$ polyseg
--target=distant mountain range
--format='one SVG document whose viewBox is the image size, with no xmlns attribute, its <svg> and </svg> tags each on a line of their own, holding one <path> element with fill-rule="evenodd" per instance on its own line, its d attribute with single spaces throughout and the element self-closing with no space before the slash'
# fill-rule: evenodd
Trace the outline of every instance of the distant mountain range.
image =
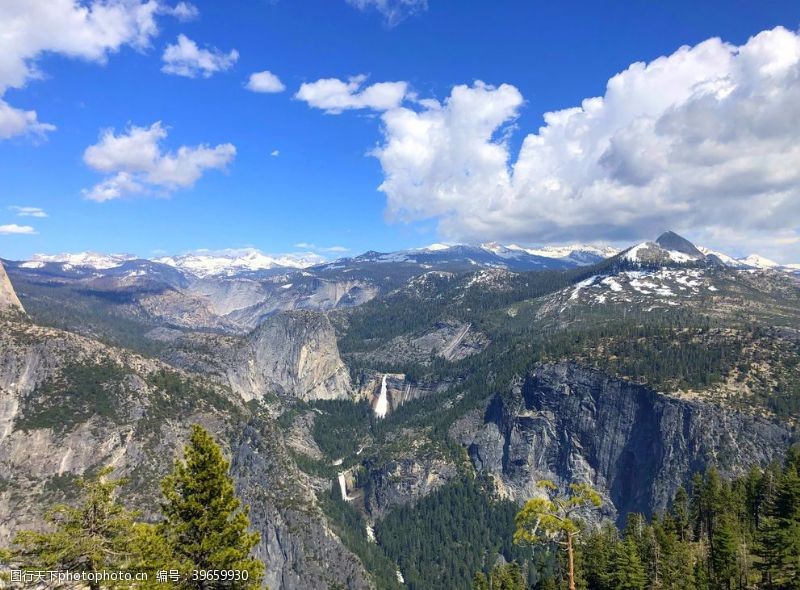
<svg viewBox="0 0 800 590">
<path fill-rule="evenodd" d="M 644 242 L 622 251 L 614 247 L 579 244 L 557 246 L 527 247 L 490 242 L 475 246 L 462 244 L 433 244 L 422 248 L 388 252 L 369 251 L 357 256 L 328 261 L 322 255 L 312 252 L 289 254 L 269 255 L 253 248 L 216 251 L 199 251 L 178 255 L 143 259 L 124 254 L 105 254 L 90 252 L 49 255 L 37 254 L 32 259 L 12 264 L 21 268 L 56 274 L 90 274 L 94 273 L 136 276 L 154 272 L 166 272 L 170 268 L 192 277 L 229 277 L 247 275 L 266 276 L 299 269 L 330 271 L 372 265 L 416 265 L 431 269 L 466 270 L 477 268 L 496 268 L 516 271 L 564 269 L 590 265 L 619 254 L 627 261 L 641 263 L 712 263 L 739 268 L 773 269 L 789 272 L 800 272 L 800 264 L 782 265 L 756 254 L 743 258 L 737 258 L 703 247 L 699 247 L 669 230 L 652 242 Z"/>
</svg>

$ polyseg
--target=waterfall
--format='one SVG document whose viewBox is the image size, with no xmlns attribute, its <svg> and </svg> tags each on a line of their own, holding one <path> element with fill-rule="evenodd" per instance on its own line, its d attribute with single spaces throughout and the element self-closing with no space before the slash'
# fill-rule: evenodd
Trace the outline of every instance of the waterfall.
<svg viewBox="0 0 800 590">
<path fill-rule="evenodd" d="M 345 475 L 344 472 L 338 472 L 338 481 L 341 493 L 341 496 L 344 501 L 350 501 L 351 499 L 347 494 Z"/>
<path fill-rule="evenodd" d="M 388 409 L 387 386 L 387 379 L 388 375 L 384 373 L 382 380 L 380 394 L 374 409 L 375 415 L 380 418 L 384 418 L 386 416 Z"/>
</svg>

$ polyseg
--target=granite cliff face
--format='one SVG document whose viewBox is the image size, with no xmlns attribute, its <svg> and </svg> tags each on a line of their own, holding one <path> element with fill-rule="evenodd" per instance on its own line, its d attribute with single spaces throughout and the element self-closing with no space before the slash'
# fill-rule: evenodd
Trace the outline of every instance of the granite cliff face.
<svg viewBox="0 0 800 590">
<path fill-rule="evenodd" d="M 373 519 L 383 518 L 393 508 L 415 502 L 438 488 L 457 475 L 457 467 L 443 458 L 432 456 L 419 456 L 409 454 L 372 469 L 368 466 L 368 482 L 364 491 L 364 508 Z"/>
<path fill-rule="evenodd" d="M 336 534 L 331 530 L 306 477 L 294 467 L 281 440 L 281 435 L 274 425 L 256 419 L 243 428 L 234 445 L 232 464 L 232 474 L 236 481 L 237 493 L 251 508 L 249 516 L 252 528 L 261 532 L 261 540 L 254 553 L 268 565 L 265 580 L 268 587 L 286 590 L 326 590 L 332 587 L 355 589 L 374 588 L 374 584 L 358 558 L 343 546 Z"/>
<path fill-rule="evenodd" d="M 334 330 L 326 315 L 314 312 L 294 311 L 275 315 L 268 318 L 248 336 L 246 343 L 235 353 L 235 359 L 227 374 L 231 387 L 246 400 L 259 399 L 270 393 L 294 397 L 307 401 L 321 399 L 350 399 L 352 392 L 349 372 L 339 355 Z"/>
<path fill-rule="evenodd" d="M 18 297 L 1 262 L 0 263 L 0 310 L 12 308 L 22 311 L 24 310 Z"/>
<path fill-rule="evenodd" d="M 611 378 L 599 372 L 567 362 L 541 365 L 507 392 L 495 395 L 487 405 L 482 423 L 464 427 L 456 434 L 466 447 L 476 468 L 496 476 L 502 492 L 519 500 L 538 495 L 537 480 L 550 479 L 560 484 L 591 482 L 606 498 L 606 516 L 624 515 L 632 511 L 648 514 L 666 507 L 678 486 L 712 463 L 725 475 L 740 475 L 751 465 L 764 465 L 788 447 L 791 433 L 789 428 L 752 415 L 738 413 L 715 405 L 672 398 L 642 386 Z"/>
</svg>

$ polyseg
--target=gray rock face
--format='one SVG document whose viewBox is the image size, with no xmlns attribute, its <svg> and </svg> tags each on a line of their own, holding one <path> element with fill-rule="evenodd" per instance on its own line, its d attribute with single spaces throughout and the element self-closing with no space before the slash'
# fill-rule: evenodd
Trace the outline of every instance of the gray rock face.
<svg viewBox="0 0 800 590">
<path fill-rule="evenodd" d="M 539 494 L 537 480 L 550 479 L 562 485 L 572 482 L 585 482 L 594 485 L 606 499 L 606 516 L 623 518 L 628 512 L 650 513 L 666 508 L 679 485 L 712 463 L 725 475 L 739 475 L 752 465 L 765 465 L 790 443 L 790 428 L 757 417 L 733 412 L 711 404 L 676 399 L 659 394 L 648 388 L 616 379 L 572 363 L 544 364 L 507 393 L 494 395 L 486 409 L 483 424 L 476 428 L 467 428 L 457 436 L 466 447 L 476 468 L 495 475 L 502 491 L 520 501 Z"/>
<path fill-rule="evenodd" d="M 261 540 L 255 551 L 256 556 L 263 560 L 267 569 L 265 581 L 268 587 L 283 590 L 326 590 L 331 587 L 354 589 L 375 588 L 359 559 L 344 547 L 338 537 L 328 526 L 310 486 L 302 480 L 302 475 L 291 467 L 284 448 L 280 441 L 280 433 L 263 423 L 246 425 L 235 445 L 232 462 L 232 473 L 236 481 L 237 493 L 251 508 L 249 516 L 253 529 L 261 532 Z"/>
<path fill-rule="evenodd" d="M 349 372 L 339 355 L 334 329 L 325 314 L 312 312 L 294 311 L 271 316 L 249 336 L 246 344 L 235 354 L 236 358 L 227 375 L 233 390 L 241 394 L 245 400 L 260 398 L 271 392 L 299 398 L 307 401 L 321 399 L 349 399 L 352 392 Z"/>
<path fill-rule="evenodd" d="M 380 291 L 379 286 L 363 281 L 351 281 L 347 280 L 333 281 L 305 276 L 301 273 L 275 282 L 263 282 L 259 284 L 260 292 L 253 292 L 248 306 L 242 304 L 247 300 L 237 296 L 235 309 L 230 303 L 229 293 L 214 298 L 215 305 L 221 305 L 217 302 L 223 300 L 230 310 L 226 312 L 226 318 L 240 326 L 252 328 L 258 325 L 266 318 L 281 311 L 296 310 L 326 311 L 343 307 L 357 306 L 374 298 Z M 242 279 L 236 279 L 228 282 L 236 288 L 236 292 L 241 290 Z"/>
<path fill-rule="evenodd" d="M 6 272 L 1 261 L 0 264 L 0 312 L 10 307 L 11 308 L 25 312 L 19 300 Z"/>
<path fill-rule="evenodd" d="M 457 475 L 457 467 L 439 457 L 420 457 L 410 455 L 391 461 L 379 468 L 370 469 L 368 484 L 365 490 L 364 503 L 366 509 L 373 518 L 383 518 L 392 508 L 414 502 L 427 495 Z"/>
<path fill-rule="evenodd" d="M 376 350 L 358 355 L 363 362 L 376 364 L 387 363 L 392 363 L 401 358 L 406 361 L 429 365 L 434 355 L 449 361 L 460 360 L 479 353 L 485 349 L 489 343 L 488 337 L 475 329 L 472 325 L 451 320 L 437 322 L 430 330 L 418 336 L 407 335 L 399 336 L 394 338 Z"/>
</svg>

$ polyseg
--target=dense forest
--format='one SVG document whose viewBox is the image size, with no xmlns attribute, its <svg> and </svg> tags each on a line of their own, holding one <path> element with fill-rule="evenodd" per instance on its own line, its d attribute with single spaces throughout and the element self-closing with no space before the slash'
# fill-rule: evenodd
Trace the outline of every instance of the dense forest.
<svg viewBox="0 0 800 590">
<path fill-rule="evenodd" d="M 692 479 L 690 491 L 679 488 L 667 513 L 653 515 L 649 520 L 640 514 L 630 514 L 622 531 L 610 524 L 585 528 L 576 552 L 576 587 L 585 590 L 639 590 L 652 589 L 675 590 L 797 590 L 800 586 L 800 449 L 791 449 L 783 465 L 773 464 L 763 470 L 753 469 L 743 477 L 729 481 L 722 479 L 714 468 Z M 526 563 L 518 563 L 513 568 L 503 565 L 475 574 L 474 589 L 521 590 L 526 588 L 557 589 L 566 588 L 566 570 L 562 556 L 553 562 L 553 573 L 536 574 L 537 582 L 531 586 L 525 582 Z"/>
</svg>

